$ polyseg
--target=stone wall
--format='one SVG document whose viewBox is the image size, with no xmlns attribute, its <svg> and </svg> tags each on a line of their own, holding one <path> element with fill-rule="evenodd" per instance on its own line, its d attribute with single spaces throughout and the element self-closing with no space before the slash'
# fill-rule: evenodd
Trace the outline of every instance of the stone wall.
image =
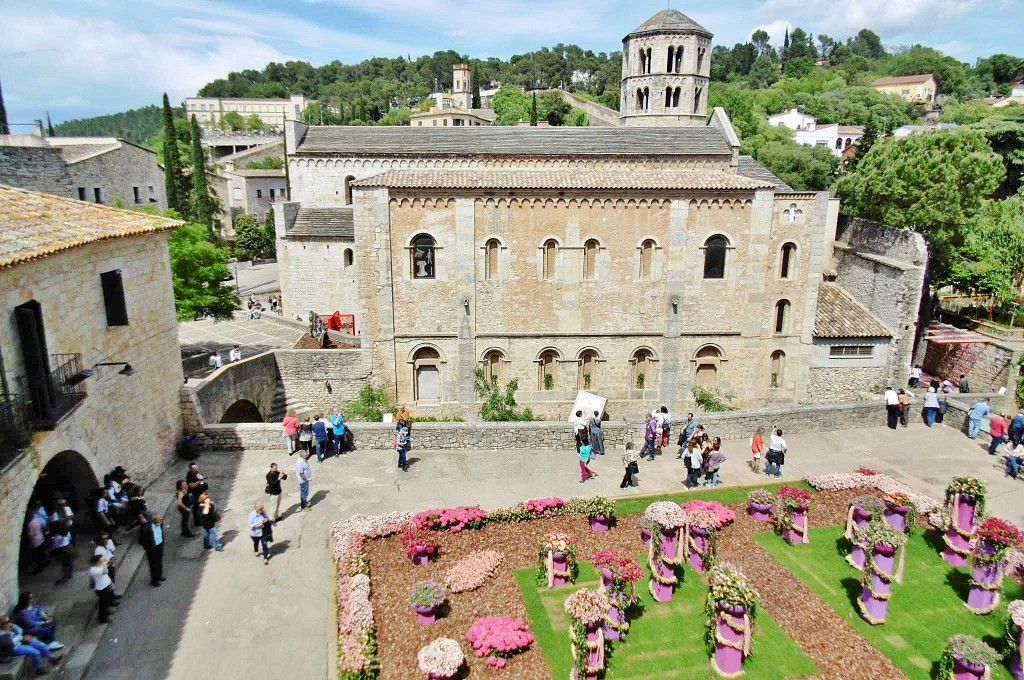
<svg viewBox="0 0 1024 680">
<path fill-rule="evenodd" d="M 128 207 L 150 205 L 162 212 L 167 209 L 166 185 L 163 168 L 158 164 L 156 153 L 121 140 L 121 148 L 68 165 L 68 169 L 75 187 L 85 187 L 86 200 L 93 201 L 93 188 L 98 187 L 103 190 L 103 201 L 105 205 L 113 205 L 118 198 Z M 150 200 L 150 187 L 152 187 L 154 200 Z M 135 201 L 135 188 L 139 194 L 139 200 Z"/>
<path fill-rule="evenodd" d="M 203 380 L 195 390 L 198 417 L 205 423 L 220 423 L 226 411 L 239 400 L 248 400 L 255 405 L 264 421 L 269 418 L 278 380 L 277 369 L 273 351 L 265 353 L 233 363 L 227 364 Z"/>
<path fill-rule="evenodd" d="M 16 147 L 0 146 L 0 184 L 54 194 L 70 198 L 77 197 L 61 151 L 57 149 L 46 147 Z"/>
<path fill-rule="evenodd" d="M 862 397 L 865 393 L 877 393 L 885 390 L 884 367 L 866 367 L 832 368 L 819 367 L 810 369 L 810 378 L 807 396 L 808 400 L 815 403 L 838 403 Z"/>
<path fill-rule="evenodd" d="M 357 301 L 358 278 L 356 266 L 346 266 L 346 250 L 351 253 L 351 262 L 355 259 L 355 243 L 321 238 L 285 237 L 283 213 L 275 213 L 275 220 L 277 256 L 283 303 L 291 315 L 300 314 L 304 320 L 311 309 L 323 315 L 339 311 L 343 314 L 356 314 L 356 332 L 361 333 L 364 321 Z"/>
<path fill-rule="evenodd" d="M 370 382 L 372 372 L 368 354 L 358 350 L 274 350 L 274 355 L 283 388 L 289 400 L 301 402 L 316 412 L 328 412 L 334 408 L 340 408 L 356 400 L 362 387 Z"/>
<path fill-rule="evenodd" d="M 967 375 L 972 391 L 996 391 L 1001 387 L 1008 386 L 1011 376 L 1013 349 L 993 340 L 985 343 L 945 344 L 927 341 L 925 355 L 922 365 L 929 374 L 944 377 L 957 382 L 960 375 Z"/>
</svg>

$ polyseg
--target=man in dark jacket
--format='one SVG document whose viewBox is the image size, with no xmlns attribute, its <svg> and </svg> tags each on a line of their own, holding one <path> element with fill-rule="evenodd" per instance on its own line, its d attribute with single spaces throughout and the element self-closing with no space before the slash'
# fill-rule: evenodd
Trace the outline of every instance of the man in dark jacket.
<svg viewBox="0 0 1024 680">
<path fill-rule="evenodd" d="M 163 558 L 165 538 L 165 534 L 162 515 L 157 514 L 151 516 L 150 520 L 144 523 L 140 529 L 139 542 L 144 549 L 148 560 L 151 579 L 151 586 L 158 587 L 167 579 L 163 576 Z"/>
</svg>

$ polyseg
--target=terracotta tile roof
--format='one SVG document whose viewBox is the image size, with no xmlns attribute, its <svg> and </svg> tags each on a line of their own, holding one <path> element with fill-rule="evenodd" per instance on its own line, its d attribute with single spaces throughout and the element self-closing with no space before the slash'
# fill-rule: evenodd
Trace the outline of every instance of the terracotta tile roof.
<svg viewBox="0 0 1024 680">
<path fill-rule="evenodd" d="M 641 128 L 605 127 L 560 127 L 550 128 L 502 126 L 436 127 L 312 126 L 307 131 L 293 156 L 316 154 L 371 156 L 393 156 L 468 157 L 472 156 L 619 157 L 708 155 L 732 156 L 732 149 L 722 132 L 714 126 Z"/>
<path fill-rule="evenodd" d="M 138 212 L 97 205 L 49 194 L 0 185 L 0 269 L 97 241 L 179 228 L 182 222 Z"/>
<path fill-rule="evenodd" d="M 838 133 L 845 135 L 861 135 L 865 134 L 865 126 L 859 126 L 839 125 L 838 128 Z"/>
<path fill-rule="evenodd" d="M 934 78 L 933 74 L 923 74 L 882 78 L 878 79 L 872 82 L 871 86 L 880 86 L 899 85 L 923 83 L 930 79 Z"/>
<path fill-rule="evenodd" d="M 819 288 L 813 335 L 822 338 L 847 338 L 892 337 L 893 333 L 878 317 L 839 286 L 833 283 L 822 283 Z"/>
<path fill-rule="evenodd" d="M 669 171 L 663 170 L 597 171 L 506 170 L 393 170 L 355 182 L 354 186 L 422 189 L 550 189 L 554 190 L 593 189 L 668 190 L 676 189 L 707 190 L 752 190 L 772 188 L 777 184 L 769 180 L 749 177 L 724 171 L 708 170 Z"/>
</svg>

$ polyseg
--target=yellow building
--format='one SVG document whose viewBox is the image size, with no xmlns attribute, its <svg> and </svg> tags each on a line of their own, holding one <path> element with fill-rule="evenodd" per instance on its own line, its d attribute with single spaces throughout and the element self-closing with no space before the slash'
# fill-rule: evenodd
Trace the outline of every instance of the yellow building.
<svg viewBox="0 0 1024 680">
<path fill-rule="evenodd" d="M 933 74 L 921 74 L 877 79 L 871 84 L 872 88 L 885 94 L 895 94 L 900 96 L 908 102 L 918 104 L 932 104 L 937 90 L 937 84 Z"/>
</svg>

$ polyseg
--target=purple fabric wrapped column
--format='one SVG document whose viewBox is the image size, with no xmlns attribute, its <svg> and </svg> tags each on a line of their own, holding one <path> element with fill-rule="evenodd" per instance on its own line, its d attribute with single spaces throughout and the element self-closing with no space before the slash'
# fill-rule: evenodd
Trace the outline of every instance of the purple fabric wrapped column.
<svg viewBox="0 0 1024 680">
<path fill-rule="evenodd" d="M 950 522 L 944 538 L 946 545 L 943 556 L 949 565 L 957 567 L 966 565 L 969 552 L 969 544 L 975 530 L 974 524 L 976 500 L 975 496 L 956 494 L 954 498 L 953 509 L 951 513 Z"/>
<path fill-rule="evenodd" d="M 856 529 L 867 525 L 871 520 L 873 513 L 856 507 L 852 507 L 851 512 L 852 520 L 850 529 L 847 533 L 847 537 L 852 541 L 852 546 L 850 554 L 846 558 L 851 565 L 859 571 L 863 570 L 866 558 L 866 546 L 858 542 L 856 538 Z"/>
<path fill-rule="evenodd" d="M 588 648 L 587 659 L 588 669 L 579 669 L 578 665 L 574 662 L 572 677 L 577 680 L 597 680 L 600 673 L 604 668 L 604 643 L 603 630 L 599 624 L 586 624 L 586 642 L 576 642 L 572 644 L 586 644 Z"/>
<path fill-rule="evenodd" d="M 652 536 L 650 530 L 646 528 L 641 528 L 641 538 L 645 546 L 650 546 Z"/>
<path fill-rule="evenodd" d="M 415 546 L 416 550 L 411 559 L 414 565 L 424 565 L 429 563 L 429 554 L 425 546 Z"/>
<path fill-rule="evenodd" d="M 908 506 L 894 505 L 887 503 L 883 515 L 888 525 L 898 530 L 907 533 L 909 529 L 907 521 L 907 515 L 911 509 Z"/>
<path fill-rule="evenodd" d="M 740 606 L 729 606 L 723 603 L 718 602 L 716 641 L 712 664 L 716 672 L 725 677 L 740 677 L 743 673 L 742 664 L 750 652 L 750 628 L 749 621 L 746 617 L 746 607 Z"/>
<path fill-rule="evenodd" d="M 711 549 L 711 530 L 691 525 L 689 533 L 690 537 L 689 554 L 689 561 L 692 567 L 698 572 L 703 573 L 706 567 L 705 562 Z"/>
<path fill-rule="evenodd" d="M 887 608 L 891 593 L 891 583 L 893 579 L 896 547 L 876 543 L 873 547 L 872 559 L 877 570 L 884 573 L 886 577 L 881 576 L 874 570 L 864 573 L 862 580 L 862 593 L 859 602 L 861 613 L 864 619 L 873 625 L 885 624 L 887 613 Z"/>
<path fill-rule="evenodd" d="M 564 586 L 567 582 L 567 576 L 559 574 L 566 574 L 568 571 L 568 561 L 565 553 L 555 552 L 552 555 L 552 566 L 553 570 L 552 581 L 552 587 Z"/>
<path fill-rule="evenodd" d="M 952 677 L 956 680 L 983 680 L 986 676 L 988 668 L 985 664 L 973 664 L 954 656 L 953 671 Z"/>
<path fill-rule="evenodd" d="M 597 515 L 589 518 L 589 522 L 591 529 L 595 532 L 605 532 L 609 530 L 611 525 L 611 518 L 604 515 Z"/>
<path fill-rule="evenodd" d="M 1024 665 L 1022 665 L 1022 646 L 1024 646 L 1024 642 L 1018 637 L 1017 643 L 1011 655 L 1010 662 L 1010 671 L 1013 677 L 1017 680 L 1024 680 Z"/>
<path fill-rule="evenodd" d="M 787 542 L 794 545 L 800 543 L 807 543 L 809 537 L 807 534 L 808 527 L 807 512 L 806 508 L 799 508 L 792 510 L 791 515 L 793 526 L 785 529 L 784 537 Z"/>
<path fill-rule="evenodd" d="M 419 607 L 414 605 L 413 607 L 417 614 L 418 623 L 422 625 L 435 623 L 436 619 L 436 613 L 437 607 Z"/>
<path fill-rule="evenodd" d="M 666 554 L 672 558 L 677 554 L 678 548 L 679 534 L 678 530 L 666 532 L 662 531 L 659 537 L 655 537 L 651 540 L 660 540 L 661 559 L 657 559 L 651 566 L 652 570 L 651 590 L 656 601 L 661 602 L 671 601 L 676 581 L 675 573 L 673 565 L 667 563 L 663 558 Z"/>
<path fill-rule="evenodd" d="M 1000 587 L 1002 582 L 1005 565 L 1005 560 L 995 561 L 990 558 L 996 553 L 996 548 L 985 541 L 979 547 L 979 551 L 973 560 L 973 575 L 972 584 L 967 598 L 966 607 L 975 614 L 983 615 L 991 613 L 998 605 L 1000 598 Z"/>
<path fill-rule="evenodd" d="M 771 522 L 771 514 L 772 504 L 766 504 L 756 503 L 752 501 L 748 501 L 749 508 L 752 518 L 758 521 L 767 522 Z"/>
<path fill-rule="evenodd" d="M 625 612 L 627 604 L 626 594 L 620 590 L 613 589 L 613 572 L 602 566 L 601 571 L 603 587 L 611 604 L 604 627 L 605 638 L 609 640 L 619 640 L 623 638 L 624 632 L 628 627 Z"/>
</svg>

